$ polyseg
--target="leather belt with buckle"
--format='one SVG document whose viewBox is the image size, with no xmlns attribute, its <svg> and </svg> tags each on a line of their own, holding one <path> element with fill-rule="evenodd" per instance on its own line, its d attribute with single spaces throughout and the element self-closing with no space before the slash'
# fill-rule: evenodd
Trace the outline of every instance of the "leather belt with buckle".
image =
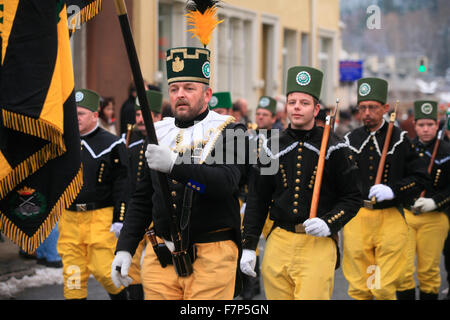
<svg viewBox="0 0 450 320">
<path fill-rule="evenodd" d="M 302 223 L 297 224 L 289 223 L 275 222 L 276 226 L 281 228 L 290 232 L 297 233 L 306 234 L 305 229 Z"/>
<path fill-rule="evenodd" d="M 100 209 L 103 208 L 113 205 L 106 201 L 102 202 L 98 202 L 84 203 L 74 203 L 66 210 L 78 212 L 82 212 Z"/>
<path fill-rule="evenodd" d="M 84 204 L 77 204 L 75 205 L 76 209 L 76 211 L 87 211 L 87 204 L 83 203 Z"/>
</svg>

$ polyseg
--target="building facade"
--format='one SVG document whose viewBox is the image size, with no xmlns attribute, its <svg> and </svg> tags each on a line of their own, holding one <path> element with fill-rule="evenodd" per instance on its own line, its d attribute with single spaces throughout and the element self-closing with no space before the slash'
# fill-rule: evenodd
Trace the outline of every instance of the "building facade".
<svg viewBox="0 0 450 320">
<path fill-rule="evenodd" d="M 221 2 L 217 17 L 224 20 L 215 30 L 209 48 L 212 52 L 212 73 L 211 86 L 214 91 L 231 91 L 232 99 L 245 98 L 249 103 L 250 110 L 254 110 L 260 95 L 278 96 L 284 95 L 287 70 L 294 65 L 308 65 L 322 70 L 325 74 L 322 92 L 322 100 L 325 105 L 333 105 L 335 100 L 339 84 L 338 63 L 341 39 L 339 25 L 339 0 L 229 0 Z M 115 11 L 113 1 L 103 1 L 103 8 L 101 14 L 79 30 L 73 38 L 73 47 L 76 83 L 98 91 L 102 96 L 116 96 L 116 115 L 121 103 L 128 97 L 128 88 L 132 78 Z M 185 15 L 186 0 L 127 0 L 127 5 L 143 76 L 150 83 L 160 85 L 166 98 L 167 90 L 165 70 L 165 55 L 168 48 L 179 46 L 201 46 L 200 42 L 192 37 L 187 30 Z"/>
</svg>

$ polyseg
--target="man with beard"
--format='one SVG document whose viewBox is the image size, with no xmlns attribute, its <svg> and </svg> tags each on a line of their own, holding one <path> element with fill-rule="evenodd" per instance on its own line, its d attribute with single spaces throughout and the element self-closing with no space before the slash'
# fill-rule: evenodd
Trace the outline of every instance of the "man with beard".
<svg viewBox="0 0 450 320">
<path fill-rule="evenodd" d="M 234 149 L 235 129 L 240 127 L 244 136 L 245 126 L 233 123 L 234 117 L 218 114 L 208 110 L 208 104 L 212 96 L 212 91 L 209 86 L 210 72 L 210 51 L 205 48 L 186 47 L 169 49 L 167 53 L 167 70 L 169 89 L 169 96 L 174 118 L 166 118 L 154 124 L 159 145 L 149 144 L 145 153 L 148 165 L 147 171 L 142 180 L 138 182 L 118 242 L 115 260 L 112 265 L 112 277 L 117 286 L 129 284 L 128 270 L 132 257 L 147 228 L 152 221 L 159 245 L 147 247 L 143 261 L 141 275 L 146 299 L 154 300 L 165 299 L 175 300 L 186 299 L 232 299 L 234 294 L 237 266 L 240 244 L 240 222 L 238 192 L 239 182 L 245 169 L 242 161 L 236 159 L 239 151 Z M 167 174 L 169 192 L 183 239 L 193 262 L 193 273 L 185 277 L 178 276 L 170 259 L 165 259 L 174 249 L 174 245 L 171 241 L 169 215 L 163 203 L 162 192 L 156 175 L 157 171 Z M 118 266 L 122 272 L 116 271 Z M 234 157 L 229 161 L 229 155 Z"/>
<path fill-rule="evenodd" d="M 359 175 L 362 181 L 362 193 L 364 199 L 377 198 L 373 208 L 361 208 L 355 218 L 346 225 L 343 232 L 344 242 L 343 272 L 349 284 L 348 294 L 353 298 L 361 300 L 370 300 L 374 298 L 381 300 L 396 300 L 396 287 L 405 269 L 406 253 L 405 249 L 408 233 L 408 227 L 404 218 L 403 204 L 417 196 L 428 181 L 427 173 L 422 161 L 414 151 L 405 131 L 401 130 L 394 126 L 390 140 L 381 183 L 374 185 L 380 159 L 388 129 L 388 124 L 382 116 L 390 110 L 387 103 L 388 85 L 387 81 L 377 78 L 363 78 L 358 81 L 358 108 L 364 125 L 348 133 L 344 138 L 352 151 L 359 169 Z"/>
</svg>

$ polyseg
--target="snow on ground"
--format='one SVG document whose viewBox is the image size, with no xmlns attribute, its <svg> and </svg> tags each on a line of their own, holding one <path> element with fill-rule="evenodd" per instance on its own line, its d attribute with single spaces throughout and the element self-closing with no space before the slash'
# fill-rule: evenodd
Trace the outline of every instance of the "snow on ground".
<svg viewBox="0 0 450 320">
<path fill-rule="evenodd" d="M 4 282 L 0 282 L 0 298 L 5 299 L 12 298 L 18 293 L 22 291 L 27 288 L 38 287 L 45 286 L 43 285 L 63 284 L 64 278 L 63 280 L 62 268 L 57 269 L 53 268 L 37 268 L 34 275 L 29 276 L 25 276 L 19 279 L 13 277 Z"/>
</svg>

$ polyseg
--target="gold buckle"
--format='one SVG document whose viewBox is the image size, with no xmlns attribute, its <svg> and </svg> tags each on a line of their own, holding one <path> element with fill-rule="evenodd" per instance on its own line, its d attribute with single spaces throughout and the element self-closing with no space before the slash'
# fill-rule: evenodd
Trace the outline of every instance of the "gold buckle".
<svg viewBox="0 0 450 320">
<path fill-rule="evenodd" d="M 77 211 L 87 211 L 87 205 L 85 204 L 76 204 Z"/>
<path fill-rule="evenodd" d="M 295 227 L 295 233 L 306 233 L 303 224 L 297 224 L 293 227 Z"/>
</svg>

